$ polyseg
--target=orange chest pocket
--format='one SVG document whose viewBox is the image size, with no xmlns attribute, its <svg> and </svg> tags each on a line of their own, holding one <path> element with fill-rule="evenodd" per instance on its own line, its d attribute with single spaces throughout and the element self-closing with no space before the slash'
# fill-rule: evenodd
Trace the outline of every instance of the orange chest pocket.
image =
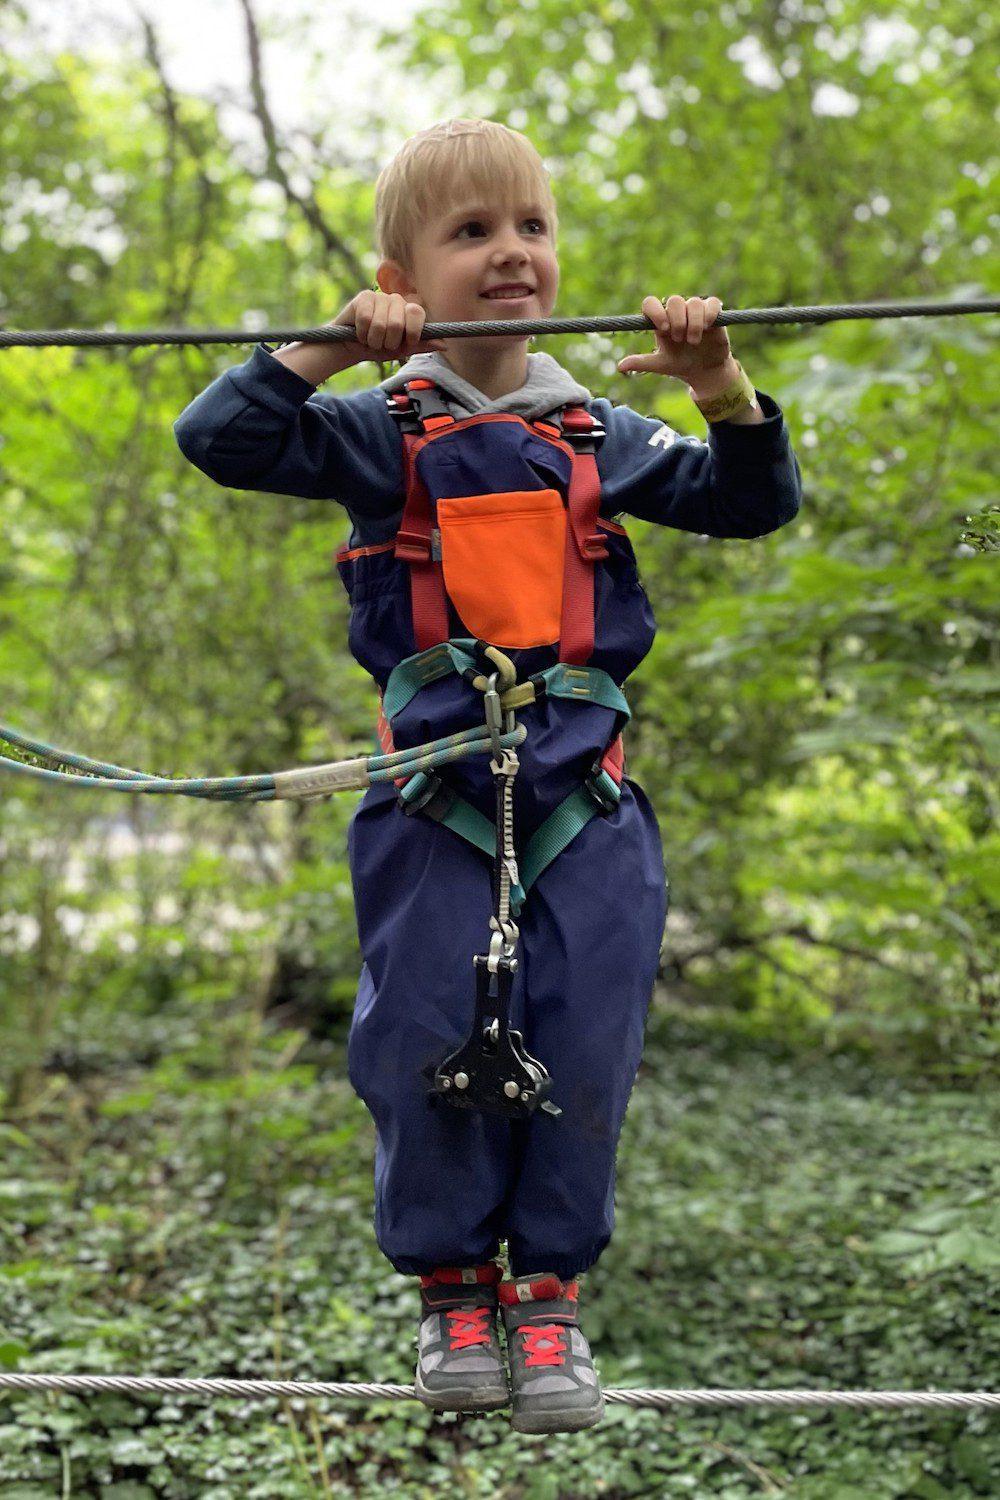
<svg viewBox="0 0 1000 1500">
<path fill-rule="evenodd" d="M 519 648 L 556 644 L 559 640 L 564 576 L 567 517 L 563 499 L 555 488 L 438 499 L 437 510 L 445 588 L 465 626 L 478 638 L 500 647 Z"/>
</svg>

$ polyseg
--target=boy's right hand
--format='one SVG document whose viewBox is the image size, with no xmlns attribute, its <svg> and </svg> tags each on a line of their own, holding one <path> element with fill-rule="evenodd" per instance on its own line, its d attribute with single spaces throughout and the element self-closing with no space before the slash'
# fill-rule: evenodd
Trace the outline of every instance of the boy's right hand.
<svg viewBox="0 0 1000 1500">
<path fill-rule="evenodd" d="M 445 344 L 440 340 L 423 340 L 421 336 L 426 319 L 426 309 L 419 303 L 407 300 L 401 295 L 366 289 L 355 296 L 328 326 L 352 326 L 357 334 L 357 340 L 343 340 L 329 347 L 337 350 L 344 367 L 368 360 L 388 359 L 406 361 L 412 354 L 444 350 Z"/>
</svg>

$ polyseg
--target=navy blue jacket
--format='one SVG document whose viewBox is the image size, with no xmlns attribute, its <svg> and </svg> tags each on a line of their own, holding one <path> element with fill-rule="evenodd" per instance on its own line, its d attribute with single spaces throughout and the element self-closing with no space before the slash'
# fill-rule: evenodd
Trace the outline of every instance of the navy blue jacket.
<svg viewBox="0 0 1000 1500">
<path fill-rule="evenodd" d="M 352 546 L 376 543 L 393 537 L 404 503 L 401 437 L 387 409 L 385 392 L 379 387 L 338 396 L 317 389 L 258 345 L 246 362 L 225 371 L 186 407 L 173 426 L 182 453 L 215 482 L 230 488 L 339 501 L 348 512 L 353 523 Z M 755 425 L 710 423 L 707 441 L 678 434 L 661 421 L 600 397 L 584 404 L 607 430 L 596 460 L 602 484 L 601 515 L 610 518 L 623 514 L 702 535 L 751 538 L 770 534 L 795 517 L 801 500 L 801 476 L 780 408 L 770 396 L 757 391 L 765 421 Z"/>
</svg>

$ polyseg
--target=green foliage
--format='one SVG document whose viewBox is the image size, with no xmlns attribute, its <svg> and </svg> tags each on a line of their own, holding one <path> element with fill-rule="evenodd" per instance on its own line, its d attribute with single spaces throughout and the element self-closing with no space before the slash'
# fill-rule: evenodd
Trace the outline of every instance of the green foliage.
<svg viewBox="0 0 1000 1500">
<path fill-rule="evenodd" d="M 1000 551 L 1000 506 L 989 505 L 976 515 L 966 518 L 972 529 L 962 534 L 962 541 L 980 551 Z"/>
<path fill-rule="evenodd" d="M 606 1385 L 983 1389 L 996 1365 L 996 1094 L 929 1085 L 912 1072 L 747 1036 L 732 1022 L 693 1020 L 677 1002 L 658 1006 L 622 1139 L 616 1190 L 618 1225 L 610 1248 L 583 1281 L 581 1315 Z M 302 1038 L 274 1031 L 259 1037 L 238 1077 L 218 1043 L 219 1017 L 202 1012 L 197 1046 L 182 1013 L 134 1043 L 141 1054 L 153 1040 L 164 1056 L 151 1068 L 122 1049 L 117 1077 L 60 1078 L 49 1102 L 6 1138 L 5 1206 L 0 1215 L 0 1368 L 37 1370 L 411 1381 L 418 1310 L 415 1282 L 386 1268 L 371 1235 L 373 1130 L 346 1082 L 341 1049 L 312 1043 L 291 1067 L 284 1061 Z M 512 1434 L 506 1417 L 437 1418 L 416 1404 L 219 1401 L 12 1394 L 0 1400 L 0 1488 L 4 1494 L 52 1494 L 68 1474 L 71 1495 L 147 1493 L 168 1500 L 369 1495 L 373 1490 L 418 1500 L 447 1487 L 483 1500 L 666 1493 L 739 1497 L 779 1491 L 797 1500 L 862 1493 L 873 1500 L 990 1496 L 1000 1480 L 1000 1445 L 987 1413 L 634 1410 L 611 1406 L 601 1427 L 544 1444 Z"/>
</svg>

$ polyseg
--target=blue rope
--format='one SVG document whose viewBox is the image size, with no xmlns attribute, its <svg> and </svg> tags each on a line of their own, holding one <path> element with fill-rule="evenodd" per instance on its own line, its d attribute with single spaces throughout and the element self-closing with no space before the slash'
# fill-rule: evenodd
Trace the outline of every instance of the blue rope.
<svg viewBox="0 0 1000 1500">
<path fill-rule="evenodd" d="M 276 796 L 295 796 L 295 791 L 278 790 L 277 778 L 299 772 L 211 778 L 174 778 L 159 776 L 84 756 L 23 734 L 9 726 L 0 725 L 0 740 L 43 759 L 76 767 L 82 774 L 73 774 L 35 765 L 7 756 L 0 756 L 0 769 L 59 785 L 132 793 L 185 795 L 212 800 L 239 801 L 275 800 Z M 356 790 L 410 776 L 419 771 L 453 763 L 474 754 L 490 753 L 492 745 L 488 728 L 484 724 L 418 746 L 327 764 L 321 768 L 301 768 L 302 774 L 327 772 L 338 783 L 329 790 Z M 503 748 L 512 748 L 523 742 L 527 730 L 522 724 L 499 738 Z M 308 791 L 297 795 L 314 796 L 322 793 Z"/>
</svg>

